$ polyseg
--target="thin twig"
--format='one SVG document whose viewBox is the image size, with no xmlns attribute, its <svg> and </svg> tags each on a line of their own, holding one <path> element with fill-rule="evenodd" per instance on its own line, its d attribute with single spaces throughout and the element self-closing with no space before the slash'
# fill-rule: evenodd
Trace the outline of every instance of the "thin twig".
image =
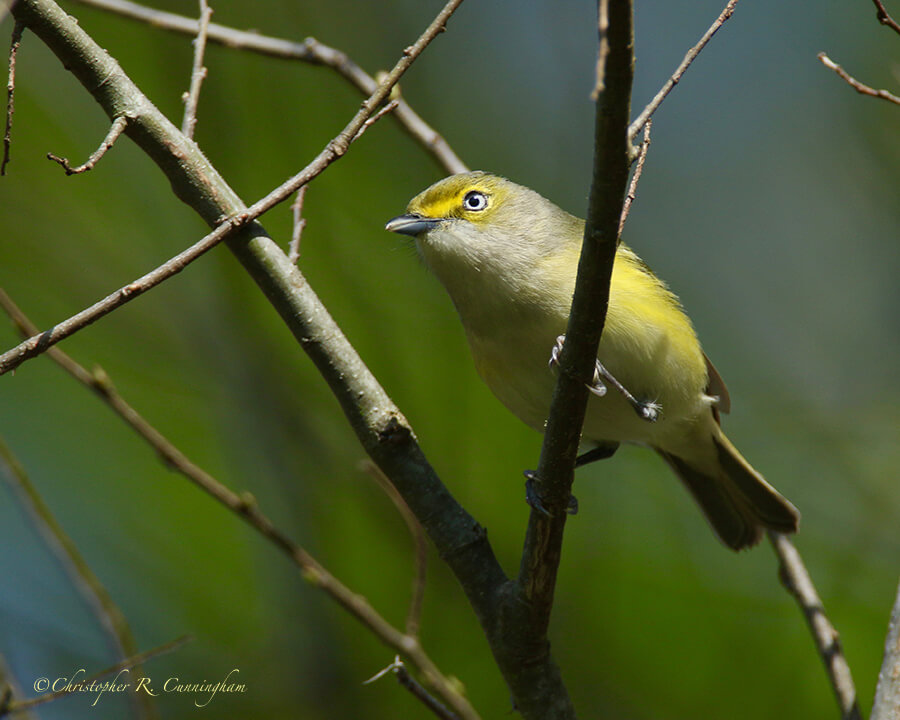
<svg viewBox="0 0 900 720">
<path fill-rule="evenodd" d="M 676 70 L 637 118 L 629 127 L 628 136 L 632 143 L 643 126 L 658 108 L 669 93 L 679 81 L 689 67 L 717 31 L 732 15 L 738 0 L 730 0 L 724 9 L 695 46 L 689 50 Z"/>
<path fill-rule="evenodd" d="M 78 174 L 91 170 L 96 164 L 114 144 L 126 128 L 128 121 L 125 116 L 118 116 L 114 120 L 106 136 L 101 144 L 95 152 L 91 154 L 86 162 L 78 167 L 72 168 L 67 158 L 57 156 L 51 153 L 47 153 L 47 158 L 56 162 L 62 166 L 67 176 Z"/>
<path fill-rule="evenodd" d="M 25 25 L 17 20 L 13 27 L 8 64 L 7 103 L 6 121 L 3 142 L 4 147 L 2 161 L 0 161 L 0 176 L 6 175 L 6 168 L 10 161 L 11 141 L 11 133 L 14 111 L 15 79 L 15 71 L 17 55 Z"/>
<path fill-rule="evenodd" d="M 820 52 L 817 56 L 820 61 L 827 67 L 832 70 L 848 84 L 860 94 L 883 99 L 895 104 L 900 105 L 900 97 L 897 96 L 884 89 L 875 89 L 858 81 L 848 73 L 839 65 L 832 61 L 824 52 Z"/>
<path fill-rule="evenodd" d="M 416 637 L 397 630 L 375 610 L 363 596 L 353 592 L 332 575 L 308 553 L 274 525 L 259 508 L 251 495 L 235 493 L 195 464 L 137 412 L 122 396 L 102 368 L 89 371 L 59 348 L 50 348 L 47 354 L 68 373 L 95 393 L 153 449 L 167 467 L 181 474 L 210 496 L 237 515 L 288 556 L 302 572 L 306 580 L 322 590 L 364 625 L 384 643 L 407 658 L 431 683 L 432 688 L 465 718 L 477 718 L 475 711 L 440 672 L 424 651 Z M 0 288 L 0 307 L 9 315 L 22 335 L 34 334 L 35 327 L 4 291 Z"/>
<path fill-rule="evenodd" d="M 248 225 L 262 214 L 283 201 L 343 156 L 366 122 L 380 107 L 400 78 L 420 54 L 443 29 L 446 22 L 463 0 L 450 0 L 414 44 L 404 49 L 402 56 L 375 91 L 369 97 L 352 119 L 305 168 L 247 209 L 224 221 L 198 242 L 155 269 L 104 298 L 90 307 L 55 325 L 51 329 L 32 337 L 0 355 L 0 375 L 11 371 L 27 360 L 40 354 L 48 348 L 90 324 L 174 275 L 236 231 Z M 138 88 L 129 82 L 129 92 L 143 98 Z M 20 11 L 17 5 L 13 13 Z M 110 57 L 109 62 L 115 64 Z"/>
<path fill-rule="evenodd" d="M 650 136 L 652 124 L 652 119 L 648 118 L 644 126 L 643 139 L 637 154 L 636 165 L 623 206 L 618 232 L 620 237 L 623 232 L 625 223 L 630 212 L 631 207 L 635 199 L 637 186 L 642 174 L 650 144 Z"/>
<path fill-rule="evenodd" d="M 4 441 L 0 437 L 0 467 L 5 469 L 4 475 L 24 508 L 72 581 L 92 609 L 106 633 L 115 655 L 124 660 L 137 654 L 137 646 L 127 620 L 74 542 L 57 520 L 29 478 L 24 468 L 18 461 Z M 159 717 L 150 695 L 141 694 L 134 697 L 134 703 L 141 717 L 148 718 Z M 6 305 L 8 298 L 0 289 L 0 304 Z M 138 666 L 137 675 L 143 676 Z"/>
<path fill-rule="evenodd" d="M 193 138 L 197 119 L 196 115 L 201 85 L 208 72 L 207 68 L 203 65 L 203 61 L 206 45 L 210 20 L 213 12 L 206 0 L 199 0 L 200 12 L 197 35 L 193 41 L 194 49 L 194 54 L 191 77 L 190 88 L 184 95 L 185 110 L 182 125 L 182 133 L 189 138 Z"/>
<path fill-rule="evenodd" d="M 353 138 L 354 142 L 370 127 L 384 116 L 396 109 L 399 103 L 398 99 L 393 99 L 384 106 L 376 113 L 366 120 L 366 121 Z"/>
<path fill-rule="evenodd" d="M 361 468 L 373 477 L 379 486 L 389 497 L 406 523 L 415 547 L 415 572 L 411 599 L 405 627 L 408 636 L 417 637 L 419 633 L 426 581 L 427 561 L 427 544 L 425 535 L 421 525 L 391 481 L 372 460 L 366 460 L 361 463 Z"/>
<path fill-rule="evenodd" d="M 372 95 L 380 83 L 363 70 L 343 52 L 323 44 L 311 37 L 300 43 L 210 23 L 208 30 L 208 40 L 231 48 L 255 52 L 280 59 L 297 60 L 327 67 L 335 71 L 365 95 Z M 406 132 L 428 150 L 449 173 L 465 172 L 467 168 L 443 137 L 423 120 L 403 99 L 399 97 L 397 109 L 393 114 Z M 196 36 L 199 22 L 193 18 L 151 8 L 125 0 L 76 0 L 83 4 L 103 9 L 165 30 Z"/>
<path fill-rule="evenodd" d="M 897 720 L 900 716 L 900 587 L 898 587 L 897 595 L 890 617 L 885 643 L 885 649 L 883 661 L 880 671 L 870 720 Z"/>
<path fill-rule="evenodd" d="M 793 595 L 805 617 L 818 651 L 824 663 L 828 677 L 836 696 L 840 709 L 842 720 L 861 720 L 861 715 L 849 666 L 844 656 L 837 631 L 826 616 L 823 605 L 798 552 L 787 536 L 769 530 L 768 536 L 780 563 L 779 576 L 786 589 Z"/>
<path fill-rule="evenodd" d="M 394 661 L 389 665 L 364 682 L 363 684 L 370 684 L 380 679 L 389 673 L 393 673 L 400 684 L 429 709 L 434 715 L 443 720 L 459 720 L 458 716 L 449 710 L 426 690 L 408 671 L 399 656 L 395 656 Z"/>
<path fill-rule="evenodd" d="M 177 649 L 192 639 L 190 636 L 184 635 L 156 648 L 134 656 L 85 678 L 78 681 L 81 686 L 89 686 L 104 677 L 116 673 L 121 673 L 144 664 L 149 660 Z M 4 708 L 5 712 L 0 713 L 0 717 L 10 714 L 18 713 L 80 691 L 76 688 L 45 693 L 39 696 L 20 701 L 12 701 Z M 103 691 L 103 685 L 97 688 L 98 693 Z"/>
<path fill-rule="evenodd" d="M 306 225 L 306 220 L 302 215 L 302 210 L 308 186 L 305 184 L 298 189 L 295 201 L 292 203 L 291 207 L 293 218 L 292 235 L 289 247 L 288 258 L 290 263 L 296 265 L 299 260 L 300 254 L 300 245 L 302 233 Z"/>
<path fill-rule="evenodd" d="M 883 4 L 882 0 L 873 0 L 876 7 L 877 18 L 880 23 L 889 27 L 899 34 L 900 34 L 900 25 L 889 14 Z"/>
</svg>

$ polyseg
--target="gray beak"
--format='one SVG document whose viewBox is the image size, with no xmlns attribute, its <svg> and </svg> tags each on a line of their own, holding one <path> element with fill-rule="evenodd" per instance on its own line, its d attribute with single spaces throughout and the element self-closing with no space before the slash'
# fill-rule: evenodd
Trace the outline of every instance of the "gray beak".
<svg viewBox="0 0 900 720">
<path fill-rule="evenodd" d="M 431 229 L 441 222 L 441 219 L 427 218 L 413 214 L 409 214 L 396 217 L 390 220 L 385 227 L 386 230 L 415 237 Z"/>
</svg>

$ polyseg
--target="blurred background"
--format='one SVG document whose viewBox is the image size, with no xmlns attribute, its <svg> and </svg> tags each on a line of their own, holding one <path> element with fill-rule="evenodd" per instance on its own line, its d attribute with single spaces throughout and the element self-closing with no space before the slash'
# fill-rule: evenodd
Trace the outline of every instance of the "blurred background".
<svg viewBox="0 0 900 720">
<path fill-rule="evenodd" d="M 900 38 L 876 22 L 871 3 L 743 2 L 655 116 L 651 150 L 626 231 L 627 240 L 681 297 L 733 397 L 726 431 L 743 452 L 804 514 L 798 545 L 842 639 L 865 712 L 871 705 L 900 558 L 899 326 L 900 107 L 858 95 L 815 59 L 823 50 L 863 82 L 897 91 Z M 394 655 L 300 575 L 272 546 L 161 463 L 106 407 L 44 357 L 0 379 L 0 433 L 125 614 L 142 650 L 190 632 L 194 642 L 145 666 L 150 678 L 218 682 L 236 667 L 247 692 L 214 698 L 207 712 L 219 718 L 432 717 L 390 678 L 363 686 Z M 581 717 L 836 717 L 834 699 L 802 617 L 778 581 L 776 561 L 767 545 L 736 556 L 717 543 L 688 496 L 654 453 L 628 447 L 610 461 L 578 471 L 579 513 L 568 524 L 552 628 L 553 648 Z M 414 553 L 407 530 L 390 502 L 358 466 L 363 454 L 323 381 L 239 265 L 222 246 L 176 277 L 60 345 L 85 365 L 101 364 L 128 400 L 197 463 L 235 490 L 252 492 L 264 512 L 390 620 L 402 626 L 410 593 Z M 428 457 L 452 492 L 485 527 L 507 572 L 516 572 L 527 516 L 521 471 L 536 464 L 541 439 L 505 411 L 476 376 L 453 307 L 405 240 L 382 229 L 415 194 L 445 172 L 388 117 L 308 188 L 300 267 L 356 348 L 412 423 Z M 49 151 L 83 163 L 109 129 L 105 114 L 43 45 L 27 32 L 19 57 L 12 161 L 0 185 L 0 285 L 45 329 L 153 268 L 206 233 L 203 223 L 173 196 L 160 170 L 124 137 L 91 173 L 69 178 L 43 156 Z M 402 81 L 403 95 L 473 168 L 488 169 L 530 186 L 577 215 L 584 213 L 590 174 L 596 32 L 593 2 L 469 0 Z M 357 110 L 361 95 L 331 70 L 213 46 L 208 49 L 195 139 L 248 205 L 303 167 Z M 0 483 L 0 652 L 28 696 L 36 679 L 97 670 L 116 662 L 101 626 L 8 486 Z M 370 73 L 389 68 L 441 7 L 431 0 L 214 1 L 214 22 L 295 40 L 310 36 L 347 52 Z M 510 698 L 466 600 L 451 574 L 431 551 L 422 633 L 426 649 L 445 673 L 458 677 L 484 718 L 509 715 Z M 191 40 L 71 2 L 64 6 L 163 111 L 179 125 L 192 56 Z M 637 2 L 634 114 L 648 101 L 721 10 L 721 0 Z M 40 718 L 132 717 L 128 698 L 103 696 L 96 708 L 79 696 L 41 707 Z M 273 238 L 287 246 L 292 220 L 286 203 L 261 219 Z M 158 707 L 165 718 L 196 717 L 191 696 L 163 695 Z M 196 16 L 193 1 L 154 0 L 155 7 Z M 18 336 L 0 321 L 0 347 L 12 347 Z"/>
</svg>

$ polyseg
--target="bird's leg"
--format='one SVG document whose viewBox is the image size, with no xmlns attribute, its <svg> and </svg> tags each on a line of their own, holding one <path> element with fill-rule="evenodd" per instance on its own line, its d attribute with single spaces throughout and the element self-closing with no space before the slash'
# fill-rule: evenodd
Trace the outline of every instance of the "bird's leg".
<svg viewBox="0 0 900 720">
<path fill-rule="evenodd" d="M 619 442 L 606 442 L 598 445 L 590 450 L 583 453 L 576 458 L 575 465 L 575 469 L 590 463 L 612 457 L 619 447 Z"/>
<path fill-rule="evenodd" d="M 607 393 L 607 386 L 603 383 L 604 380 L 622 395 L 640 417 L 649 422 L 655 422 L 659 417 L 662 408 L 658 403 L 651 401 L 641 401 L 636 398 L 602 365 L 598 358 L 595 362 L 594 374 L 588 389 L 596 395 L 602 397 Z M 549 365 L 552 370 L 559 365 L 559 357 L 565 339 L 565 335 L 559 335 L 552 350 Z"/>
</svg>

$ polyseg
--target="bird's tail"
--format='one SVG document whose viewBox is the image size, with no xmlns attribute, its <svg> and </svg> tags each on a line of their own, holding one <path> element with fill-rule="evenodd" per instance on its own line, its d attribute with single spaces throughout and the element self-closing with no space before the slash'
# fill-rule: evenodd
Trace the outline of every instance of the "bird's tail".
<svg viewBox="0 0 900 720">
<path fill-rule="evenodd" d="M 749 465 L 716 425 L 712 438 L 715 449 L 715 462 L 692 462 L 657 448 L 657 451 L 679 476 L 700 506 L 712 528 L 725 545 L 735 550 L 751 547 L 760 541 L 764 528 L 783 533 L 794 533 L 797 529 L 800 517 L 796 508 Z"/>
</svg>

